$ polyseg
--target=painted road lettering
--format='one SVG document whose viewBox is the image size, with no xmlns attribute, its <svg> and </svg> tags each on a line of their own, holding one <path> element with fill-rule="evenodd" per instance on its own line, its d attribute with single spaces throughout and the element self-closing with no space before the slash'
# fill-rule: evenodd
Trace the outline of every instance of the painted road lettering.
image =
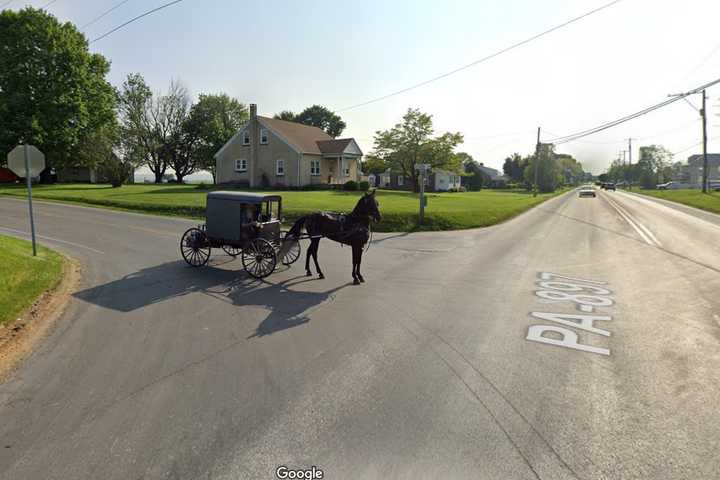
<svg viewBox="0 0 720 480">
<path fill-rule="evenodd" d="M 581 344 L 577 333 L 571 328 L 606 337 L 611 336 L 610 332 L 596 325 L 595 322 L 610 322 L 613 318 L 608 315 L 590 314 L 600 307 L 609 307 L 613 305 L 612 291 L 603 287 L 608 283 L 569 277 L 547 272 L 540 272 L 537 284 L 542 290 L 535 290 L 535 295 L 540 298 L 543 303 L 555 304 L 569 302 L 578 310 L 585 314 L 545 312 L 537 311 L 531 312 L 532 317 L 539 320 L 553 322 L 553 325 L 534 325 L 529 327 L 526 340 L 569 348 L 581 351 L 610 356 L 610 349 Z M 560 339 L 556 338 L 558 334 Z"/>
</svg>

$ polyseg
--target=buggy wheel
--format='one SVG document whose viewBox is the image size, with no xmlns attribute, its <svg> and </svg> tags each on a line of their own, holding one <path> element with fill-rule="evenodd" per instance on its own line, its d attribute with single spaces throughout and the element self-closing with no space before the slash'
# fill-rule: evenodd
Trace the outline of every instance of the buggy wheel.
<svg viewBox="0 0 720 480">
<path fill-rule="evenodd" d="M 228 256 L 236 257 L 242 253 L 242 248 L 229 245 L 223 245 L 222 248 Z"/>
<path fill-rule="evenodd" d="M 275 249 L 271 243 L 264 239 L 260 238 L 256 238 L 249 243 L 247 247 L 242 250 L 242 262 L 246 272 L 256 279 L 265 278 L 274 271 L 277 261 L 277 255 Z"/>
<path fill-rule="evenodd" d="M 292 264 L 300 258 L 301 252 L 301 247 L 299 241 L 295 238 L 290 238 L 282 241 L 281 246 L 279 253 L 281 260 L 282 264 L 288 266 Z"/>
<path fill-rule="evenodd" d="M 206 233 L 197 228 L 191 228 L 183 234 L 180 244 L 180 248 L 182 256 L 187 263 L 194 267 L 199 267 L 205 265 L 209 260 L 211 253 L 211 248 Z"/>
</svg>

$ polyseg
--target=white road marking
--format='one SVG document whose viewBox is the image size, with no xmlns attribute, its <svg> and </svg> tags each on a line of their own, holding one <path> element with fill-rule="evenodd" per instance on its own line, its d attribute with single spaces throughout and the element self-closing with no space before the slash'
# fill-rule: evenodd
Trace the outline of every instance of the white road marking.
<svg viewBox="0 0 720 480">
<path fill-rule="evenodd" d="M 631 214 L 621 207 L 615 202 L 606 196 L 604 196 L 608 203 L 612 206 L 641 237 L 646 243 L 652 246 L 662 247 L 662 245 L 649 229 L 633 218 Z"/>
<path fill-rule="evenodd" d="M 593 312 L 593 307 L 589 305 L 579 305 L 579 308 L 581 311 L 590 313 Z"/>
<path fill-rule="evenodd" d="M 99 254 L 104 254 L 105 252 L 83 245 L 68 241 L 36 234 L 36 237 L 54 242 L 66 244 L 77 247 L 89 250 Z M 0 230 L 3 230 L 29 237 L 32 235 L 28 232 L 0 226 Z"/>
</svg>

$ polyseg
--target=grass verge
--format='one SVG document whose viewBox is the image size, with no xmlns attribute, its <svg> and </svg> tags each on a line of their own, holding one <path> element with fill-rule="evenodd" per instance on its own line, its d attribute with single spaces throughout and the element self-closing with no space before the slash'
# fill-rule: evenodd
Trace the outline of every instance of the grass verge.
<svg viewBox="0 0 720 480">
<path fill-rule="evenodd" d="M 44 292 L 55 287 L 61 279 L 63 264 L 63 257 L 54 251 L 38 245 L 38 256 L 33 258 L 31 243 L 27 241 L 0 235 L 0 291 L 0 326 L 15 318 L 28 307 Z"/>
<path fill-rule="evenodd" d="M 675 202 L 718 214 L 720 214 L 720 192 L 712 191 L 705 194 L 700 190 L 690 189 L 682 189 L 678 190 L 639 190 L 635 192 L 645 195 Z"/>
<path fill-rule="evenodd" d="M 421 226 L 417 225 L 418 195 L 401 191 L 379 190 L 377 194 L 383 221 L 373 227 L 378 231 L 453 230 L 489 226 L 509 219 L 564 191 L 533 197 L 530 193 L 519 190 L 485 190 L 478 192 L 452 193 L 429 193 L 425 223 Z M 39 199 L 84 204 L 107 208 L 156 214 L 196 218 L 205 217 L 205 198 L 208 191 L 193 185 L 128 185 L 115 189 L 106 185 L 64 184 L 60 185 L 40 185 L 33 188 L 33 197 Z M 265 192 L 281 194 L 283 198 L 283 210 L 286 221 L 291 222 L 303 215 L 321 210 L 350 212 L 355 205 L 361 192 L 329 191 L 295 191 Z M 26 188 L 19 186 L 0 187 L 0 195 L 26 197 Z"/>
</svg>

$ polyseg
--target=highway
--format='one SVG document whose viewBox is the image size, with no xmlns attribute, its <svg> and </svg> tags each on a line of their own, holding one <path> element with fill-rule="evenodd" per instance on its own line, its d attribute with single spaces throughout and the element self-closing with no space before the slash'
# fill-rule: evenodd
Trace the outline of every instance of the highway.
<svg viewBox="0 0 720 480">
<path fill-rule="evenodd" d="M 238 261 L 215 250 L 211 266 L 193 270 L 179 257 L 178 242 L 184 230 L 198 222 L 66 205 L 35 202 L 36 224 L 41 242 L 77 259 L 83 265 L 83 281 L 53 333 L 0 389 L 0 479 L 272 479 L 278 466 L 322 469 L 326 479 L 383 478 L 564 479 L 718 479 L 720 463 L 720 217 L 629 193 L 602 191 L 597 198 L 578 198 L 576 191 L 563 194 L 506 223 L 483 229 L 441 233 L 377 234 L 363 261 L 364 285 L 351 285 L 351 251 L 324 239 L 318 255 L 327 279 L 305 278 L 301 261 L 258 282 L 247 277 Z M 22 201 L 0 198 L 0 233 L 28 237 L 27 205 Z"/>
</svg>

